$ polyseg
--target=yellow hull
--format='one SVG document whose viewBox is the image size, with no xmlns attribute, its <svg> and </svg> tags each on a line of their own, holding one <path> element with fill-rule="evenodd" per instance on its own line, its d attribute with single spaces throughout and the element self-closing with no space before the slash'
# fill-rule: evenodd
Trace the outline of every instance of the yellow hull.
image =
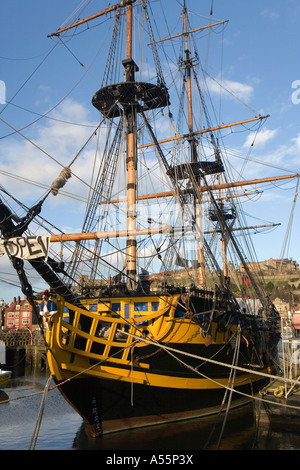
<svg viewBox="0 0 300 470">
<path fill-rule="evenodd" d="M 93 300 L 85 300 L 83 304 L 84 308 L 75 307 L 59 298 L 56 301 L 59 313 L 53 316 L 47 326 L 48 359 L 50 370 L 62 393 L 87 422 L 96 421 L 93 415 L 93 409 L 99 407 L 97 414 L 109 423 L 116 422 L 135 423 L 140 421 L 140 417 L 149 422 L 160 422 L 161 417 L 186 417 L 199 414 L 199 410 L 221 402 L 226 388 L 245 389 L 262 380 L 261 376 L 249 371 L 237 371 L 233 384 L 231 377 L 231 355 L 224 365 L 224 360 L 232 350 L 237 331 L 237 324 L 227 324 L 226 328 L 221 328 L 217 321 L 211 321 L 206 334 L 192 315 L 183 315 L 182 298 L 177 294 L 173 296 L 147 296 Z M 197 316 L 202 320 L 207 316 L 205 312 Z M 137 405 L 132 407 L 132 395 Z M 88 403 L 96 403 L 92 406 L 88 412 Z M 110 401 L 116 405 L 112 411 Z"/>
<path fill-rule="evenodd" d="M 137 371 L 135 362 L 132 358 L 132 350 L 141 351 L 151 343 L 160 342 L 159 347 L 170 344 L 205 347 L 209 350 L 210 345 L 225 345 L 236 333 L 236 325 L 232 325 L 223 332 L 218 331 L 218 326 L 216 322 L 212 322 L 209 334 L 204 337 L 200 334 L 199 325 L 187 318 L 176 318 L 175 313 L 178 306 L 179 295 L 171 298 L 148 297 L 146 302 L 145 297 L 123 298 L 116 298 L 111 302 L 105 299 L 95 304 L 93 300 L 87 300 L 85 307 L 96 311 L 84 310 L 77 307 L 71 324 L 66 318 L 67 313 L 63 314 L 63 306 L 74 311 L 74 306 L 65 302 L 57 301 L 59 312 L 52 320 L 50 330 L 48 330 L 47 341 L 50 347 L 48 357 L 50 368 L 57 380 L 64 380 L 78 374 L 114 380 L 144 384 L 149 386 L 200 389 L 211 389 L 223 387 L 227 385 L 229 379 L 221 377 L 213 381 L 200 375 L 193 378 L 173 377 L 155 374 L 151 372 L 149 363 L 139 360 Z M 253 380 L 253 374 L 245 374 L 236 381 L 239 386 Z M 147 303 L 148 312 L 134 311 L 134 305 L 143 303 Z M 83 331 L 80 327 L 83 318 L 89 320 L 89 331 Z M 97 333 L 100 325 L 106 325 L 105 337 Z M 149 312 L 151 304 L 159 302 L 158 310 Z M 180 361 L 189 362 L 183 353 L 177 357 Z M 111 311 L 114 304 L 118 305 L 118 311 Z M 125 308 L 129 305 L 128 313 L 125 319 Z M 91 360 L 95 365 L 91 366 Z"/>
</svg>

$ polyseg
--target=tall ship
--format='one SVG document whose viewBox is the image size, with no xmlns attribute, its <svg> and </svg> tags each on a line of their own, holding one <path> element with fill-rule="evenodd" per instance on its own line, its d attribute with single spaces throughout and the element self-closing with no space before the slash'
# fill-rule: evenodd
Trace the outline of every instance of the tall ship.
<svg viewBox="0 0 300 470">
<path fill-rule="evenodd" d="M 290 178 L 297 175 L 284 175 L 256 180 L 235 180 L 223 142 L 223 133 L 239 126 L 261 126 L 268 116 L 254 115 L 233 122 L 219 121 L 211 110 L 203 61 L 197 49 L 204 36 L 225 27 L 226 21 L 214 21 L 211 15 L 206 25 L 191 26 L 191 13 L 185 0 L 175 29 L 164 35 L 156 28 L 157 19 L 161 17 L 160 2 L 148 0 L 123 0 L 90 16 L 64 25 L 49 35 L 52 41 L 63 44 L 72 52 L 71 36 L 88 34 L 96 21 L 100 45 L 104 39 L 99 27 L 109 24 L 111 28 L 107 59 L 102 56 L 104 74 L 98 88 L 91 90 L 91 106 L 98 121 L 92 132 L 69 163 L 61 162 L 57 177 L 41 197 L 39 191 L 21 218 L 7 203 L 9 197 L 25 211 L 17 194 L 10 194 L 9 188 L 1 188 L 0 222 L 2 254 L 8 256 L 19 277 L 22 291 L 34 308 L 45 336 L 49 368 L 56 384 L 63 396 L 82 417 L 89 435 L 97 437 L 106 432 L 201 416 L 251 396 L 266 384 L 265 379 L 272 371 L 278 337 L 278 313 L 264 290 L 261 274 L 251 270 L 248 237 L 252 229 L 243 224 L 241 187 Z M 50 223 L 44 208 L 49 200 L 55 201 L 75 178 L 81 181 L 85 190 L 86 211 L 73 209 L 74 217 L 82 214 L 81 229 L 70 234 Z M 35 290 L 30 277 L 34 271 L 41 277 L 56 307 L 55 313 L 47 317 L 40 315 L 41 291 Z M 91 176 L 76 173 L 76 165 L 87 145 L 94 144 L 94 156 L 84 162 Z M 175 9 L 179 8 L 179 2 L 162 2 Z M 250 291 L 252 301 L 250 309 L 246 304 Z"/>
</svg>

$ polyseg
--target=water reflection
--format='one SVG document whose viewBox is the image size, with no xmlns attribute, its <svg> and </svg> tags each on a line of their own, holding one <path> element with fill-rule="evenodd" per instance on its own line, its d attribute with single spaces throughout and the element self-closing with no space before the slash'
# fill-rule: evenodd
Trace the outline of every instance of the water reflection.
<svg viewBox="0 0 300 470">
<path fill-rule="evenodd" d="M 104 435 L 101 439 L 92 440 L 86 435 L 83 424 L 78 431 L 74 443 L 73 448 L 77 449 L 92 450 L 151 450 L 156 449 L 179 450 L 201 450 L 205 448 L 209 450 L 213 450 L 217 448 L 219 438 L 223 422 L 223 418 L 217 421 L 215 416 L 207 418 L 195 419 L 178 423 L 167 424 Z M 225 432 L 219 448 L 221 450 L 233 449 L 237 450 L 242 449 L 249 449 L 253 448 L 253 444 L 256 436 L 255 432 L 253 406 L 249 405 L 233 411 L 225 428 Z M 213 435 L 209 437 L 213 428 Z"/>
<path fill-rule="evenodd" d="M 258 432 L 258 437 L 255 449 L 258 450 L 300 450 L 300 430 L 297 432 L 289 432 L 288 428 L 280 431 L 272 428 L 273 427 L 266 427 L 260 426 Z"/>
<path fill-rule="evenodd" d="M 9 396 L 4 392 L 6 391 L 0 390 L 0 403 L 3 402 L 7 401 L 9 398 Z"/>
<path fill-rule="evenodd" d="M 105 451 L 126 450 L 167 450 L 176 452 L 176 450 L 214 450 L 218 448 L 218 442 L 224 417 L 209 417 L 189 421 L 127 431 L 105 435 L 99 439 L 88 439 L 83 427 L 81 418 L 68 404 L 63 398 L 57 389 L 52 389 L 48 394 L 35 450 L 101 450 Z M 48 371 L 32 373 L 27 370 L 25 376 L 14 378 L 0 390 L 0 450 L 27 450 L 35 427 L 42 399 L 44 387 L 49 375 Z M 279 430 L 261 426 L 257 429 L 252 404 L 229 413 L 219 450 L 273 450 L 277 449 L 288 450 L 300 449 L 300 430 L 289 432 L 288 425 Z"/>
</svg>

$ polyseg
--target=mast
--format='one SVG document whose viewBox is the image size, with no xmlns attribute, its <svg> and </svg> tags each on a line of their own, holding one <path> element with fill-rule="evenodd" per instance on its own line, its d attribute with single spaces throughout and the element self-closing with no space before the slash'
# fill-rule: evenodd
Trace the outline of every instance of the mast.
<svg viewBox="0 0 300 470">
<path fill-rule="evenodd" d="M 127 139 L 127 157 L 126 161 L 127 169 L 127 231 L 131 232 L 136 230 L 136 180 L 137 158 L 137 141 L 136 118 L 137 120 L 136 104 L 132 103 L 126 113 Z M 125 82 L 135 82 L 135 72 L 137 68 L 132 58 L 132 4 L 127 4 L 127 20 L 126 43 L 126 60 L 122 62 L 125 68 Z M 134 290 L 136 286 L 136 248 L 137 244 L 136 237 L 128 235 L 126 242 L 126 264 L 127 284 L 128 290 Z"/>
<path fill-rule="evenodd" d="M 126 47 L 125 58 L 122 62 L 125 70 L 125 78 L 123 84 L 119 83 L 101 89 L 94 95 L 92 103 L 104 116 L 112 119 L 124 116 L 126 123 L 126 158 L 127 180 L 127 228 L 126 251 L 126 263 L 127 285 L 129 291 L 135 290 L 137 286 L 136 281 L 136 237 L 130 234 L 136 233 L 136 180 L 137 158 L 137 130 L 136 126 L 137 120 L 138 98 L 136 81 L 135 80 L 135 72 L 139 70 L 132 58 L 132 37 L 133 3 L 137 0 L 121 0 L 120 2 L 98 13 L 64 28 L 60 28 L 54 33 L 48 36 L 58 35 L 65 31 L 121 8 L 124 8 L 126 12 Z M 139 93 L 148 98 L 153 99 L 147 91 L 140 89 Z"/>
<path fill-rule="evenodd" d="M 228 276 L 227 254 L 227 241 L 225 233 L 221 230 L 221 242 L 222 250 L 223 270 L 223 274 L 226 279 Z M 221 188 L 219 191 L 218 205 L 219 203 L 220 207 L 224 207 L 222 200 L 221 192 Z M 233 225 L 235 220 L 235 216 L 233 216 L 232 219 L 232 223 L 230 227 L 231 230 Z M 218 176 L 218 181 L 220 185 L 221 183 L 220 173 Z"/>
<path fill-rule="evenodd" d="M 187 11 L 187 10 L 185 1 L 183 10 L 184 16 L 184 25 L 185 47 L 185 62 L 187 78 L 188 115 L 188 127 L 189 135 L 188 139 L 190 143 L 191 162 L 196 163 L 198 159 L 197 156 L 196 141 L 194 136 L 193 117 L 192 89 L 191 74 L 192 60 L 188 45 Z M 199 198 L 198 195 L 194 197 L 194 212 L 196 233 L 197 253 L 197 271 L 198 285 L 204 285 L 204 250 L 202 241 L 203 231 L 202 195 L 201 193 Z M 200 178 L 198 175 L 197 180 L 197 185 L 200 185 Z"/>
<path fill-rule="evenodd" d="M 168 91 L 162 82 L 156 85 L 151 83 L 136 81 L 135 73 L 139 70 L 132 57 L 133 25 L 133 4 L 135 0 L 123 0 L 119 3 L 119 7 L 124 9 L 126 13 L 126 47 L 125 58 L 122 62 L 125 72 L 125 78 L 123 82 L 111 84 L 102 88 L 95 93 L 92 100 L 92 104 L 107 118 L 113 120 L 124 117 L 126 126 L 126 161 L 127 183 L 127 202 L 126 263 L 127 288 L 129 292 L 134 292 L 137 287 L 137 242 L 136 237 L 137 233 L 137 213 L 136 209 L 137 195 L 137 117 L 145 111 L 164 107 L 169 104 L 169 98 Z"/>
</svg>

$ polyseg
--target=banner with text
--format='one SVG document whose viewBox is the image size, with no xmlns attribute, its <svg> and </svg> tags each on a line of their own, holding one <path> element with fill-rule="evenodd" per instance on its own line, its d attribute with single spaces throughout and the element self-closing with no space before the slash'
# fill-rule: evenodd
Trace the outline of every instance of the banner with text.
<svg viewBox="0 0 300 470">
<path fill-rule="evenodd" d="M 0 242 L 0 257 L 6 254 L 15 257 L 23 259 L 33 259 L 37 258 L 42 257 L 47 259 L 50 243 L 50 235 L 43 236 L 18 237 L 5 240 L 1 239 Z"/>
</svg>

